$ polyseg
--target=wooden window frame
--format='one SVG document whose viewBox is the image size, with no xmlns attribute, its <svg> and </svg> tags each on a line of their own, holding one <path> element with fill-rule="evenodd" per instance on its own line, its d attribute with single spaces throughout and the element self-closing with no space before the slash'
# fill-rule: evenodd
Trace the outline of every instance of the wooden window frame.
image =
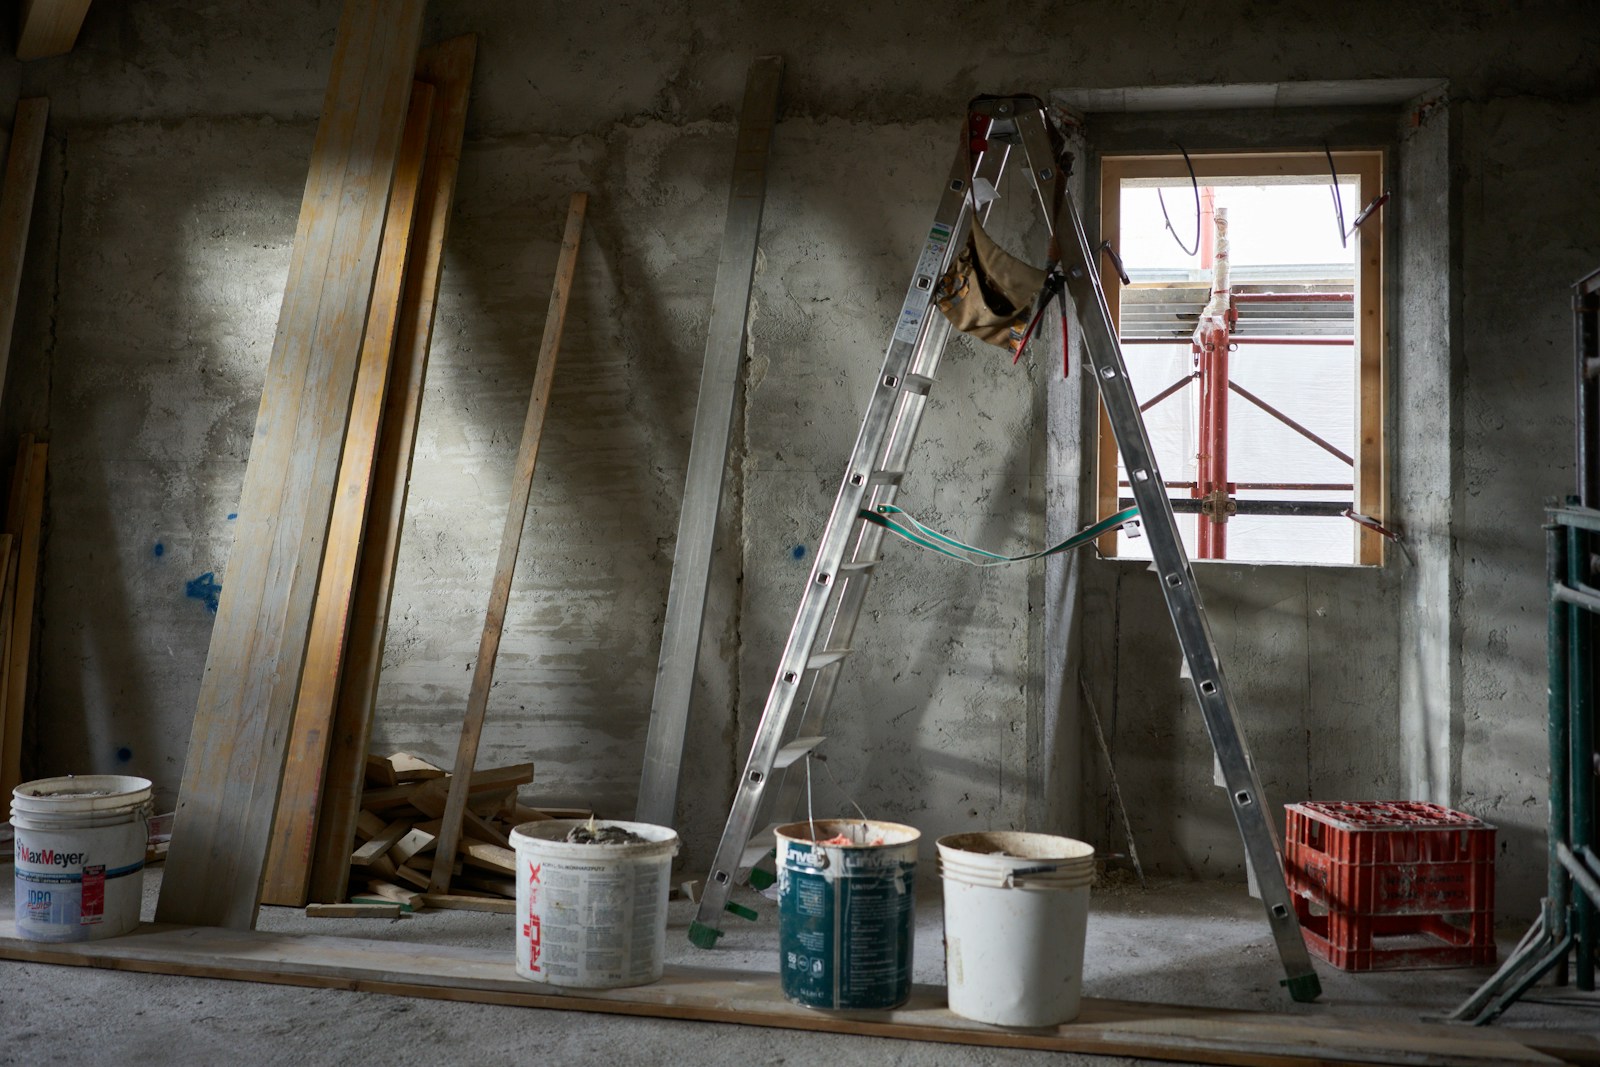
<svg viewBox="0 0 1600 1067">
<path fill-rule="evenodd" d="M 1350 239 L 1355 242 L 1358 382 L 1353 510 L 1385 522 L 1388 509 L 1388 458 L 1386 453 L 1387 383 L 1386 310 L 1384 304 L 1384 216 L 1379 210 Z M 1194 172 L 1199 181 L 1215 178 L 1328 175 L 1329 163 L 1324 151 L 1266 151 L 1191 153 Z M 1189 172 L 1181 155 L 1106 155 L 1100 159 L 1100 235 L 1120 248 L 1121 186 L 1124 179 L 1159 177 L 1187 178 Z M 1339 176 L 1357 178 L 1356 204 L 1364 206 L 1381 194 L 1387 158 L 1383 149 L 1347 149 L 1331 152 Z M 1117 511 L 1117 449 L 1104 404 L 1100 405 L 1097 468 L 1097 516 L 1105 518 Z M 1358 565 L 1378 566 L 1384 564 L 1386 541 L 1375 531 L 1359 529 L 1356 556 Z M 1120 330 L 1120 285 L 1110 256 L 1102 251 L 1100 271 L 1113 324 Z M 1116 558 L 1116 532 L 1101 537 L 1098 548 L 1102 556 Z"/>
</svg>

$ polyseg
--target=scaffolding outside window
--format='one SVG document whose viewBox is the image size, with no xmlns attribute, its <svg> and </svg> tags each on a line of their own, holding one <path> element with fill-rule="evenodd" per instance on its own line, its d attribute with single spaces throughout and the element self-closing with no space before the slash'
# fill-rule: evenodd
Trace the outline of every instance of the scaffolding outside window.
<svg viewBox="0 0 1600 1067">
<path fill-rule="evenodd" d="M 1386 511 L 1382 211 L 1376 211 L 1358 228 L 1353 222 L 1382 192 L 1383 152 L 1361 150 L 1191 155 L 1199 202 L 1199 243 L 1195 248 L 1196 197 L 1184 156 L 1105 156 L 1101 162 L 1101 235 L 1120 256 L 1131 284 L 1121 285 L 1108 253 L 1101 264 L 1108 305 L 1121 338 L 1129 370 L 1190 558 L 1285 563 L 1382 564 L 1383 538 L 1341 514 L 1347 510 L 1382 521 Z M 1103 411 L 1098 464 L 1098 512 L 1102 518 L 1127 505 L 1132 496 Z M 1101 539 L 1102 554 L 1136 559 L 1149 555 L 1140 540 L 1121 533 Z M 1218 219 L 1225 226 L 1224 255 L 1218 256 Z M 1223 263 L 1225 285 L 1213 285 Z"/>
</svg>

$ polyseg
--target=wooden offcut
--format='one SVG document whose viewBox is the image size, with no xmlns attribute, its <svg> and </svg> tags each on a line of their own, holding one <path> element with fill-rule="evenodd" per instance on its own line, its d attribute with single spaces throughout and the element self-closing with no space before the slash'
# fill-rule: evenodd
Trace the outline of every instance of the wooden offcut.
<svg viewBox="0 0 1600 1067">
<path fill-rule="evenodd" d="M 327 757 L 329 731 L 340 680 L 352 596 L 391 361 L 432 108 L 433 88 L 417 81 L 413 89 L 385 220 L 381 249 L 355 383 L 311 627 L 261 895 L 262 903 L 299 906 L 306 902 L 317 815 Z"/>
<path fill-rule="evenodd" d="M 324 539 L 329 527 L 346 425 L 377 267 L 383 224 L 406 116 L 425 0 L 347 0 L 335 40 L 330 79 L 317 132 L 277 329 L 238 511 L 239 516 L 203 677 L 176 812 L 173 841 L 156 913 L 163 921 L 248 928 L 253 925 L 309 634 Z"/>
<path fill-rule="evenodd" d="M 25 252 L 28 239 L 49 108 L 48 99 L 28 98 L 18 101 L 7 154 L 4 177 L 0 182 L 0 396 L 5 384 L 17 307 Z"/>
<path fill-rule="evenodd" d="M 514 473 L 511 494 L 487 610 L 437 848 L 439 856 L 447 860 L 454 855 L 462 830 L 462 821 L 484 721 L 530 494 L 583 226 L 588 196 L 580 192 L 572 195 L 534 377 L 533 388 Z M 448 893 L 450 878 L 449 864 L 441 863 L 434 869 L 430 892 Z"/>
<path fill-rule="evenodd" d="M 62 55 L 70 51 L 74 45 L 92 0 L 21 0 L 16 53 L 18 59 L 26 61 Z"/>
<path fill-rule="evenodd" d="M 415 78 L 434 87 L 434 107 L 396 339 L 350 619 L 349 636 L 332 724 L 310 880 L 310 898 L 320 901 L 341 901 L 348 887 L 348 858 L 355 821 L 358 817 L 396 565 L 431 338 L 475 60 L 476 38 L 468 34 L 430 47 L 417 58 Z"/>
<path fill-rule="evenodd" d="M 354 903 L 324 904 L 312 903 L 305 908 L 305 916 L 316 918 L 379 918 L 394 919 L 401 917 L 402 911 L 400 904 Z"/>
</svg>

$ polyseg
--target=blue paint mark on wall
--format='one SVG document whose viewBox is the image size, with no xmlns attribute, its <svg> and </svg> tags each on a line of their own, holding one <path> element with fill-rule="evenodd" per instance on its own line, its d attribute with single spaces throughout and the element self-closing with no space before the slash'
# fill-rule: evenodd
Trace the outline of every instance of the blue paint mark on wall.
<svg viewBox="0 0 1600 1067">
<path fill-rule="evenodd" d="M 209 613 L 215 614 L 218 610 L 221 586 L 215 579 L 214 572 L 207 572 L 185 584 L 185 596 L 203 601 Z"/>
<path fill-rule="evenodd" d="M 791 555 L 794 560 L 803 560 L 807 553 L 806 545 L 798 544 L 792 548 Z"/>
<path fill-rule="evenodd" d="M 121 746 L 116 751 L 115 755 L 119 763 L 126 763 L 132 760 L 132 750 L 127 746 Z"/>
<path fill-rule="evenodd" d="M 153 556 L 159 558 L 163 556 L 166 548 L 162 542 L 156 542 L 153 547 Z"/>
<path fill-rule="evenodd" d="M 231 521 L 237 519 L 238 515 L 235 511 L 235 513 L 230 513 L 226 518 Z"/>
</svg>

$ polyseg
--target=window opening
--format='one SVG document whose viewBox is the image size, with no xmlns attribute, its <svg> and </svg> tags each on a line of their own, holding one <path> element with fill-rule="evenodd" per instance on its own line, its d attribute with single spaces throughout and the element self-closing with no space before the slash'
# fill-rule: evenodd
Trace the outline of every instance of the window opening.
<svg viewBox="0 0 1600 1067">
<path fill-rule="evenodd" d="M 1354 223 L 1381 192 L 1381 152 L 1320 152 L 1193 156 L 1199 204 L 1183 156 L 1107 157 L 1102 162 L 1102 234 L 1118 255 L 1130 281 L 1120 286 L 1108 252 L 1102 271 L 1129 372 L 1190 558 L 1293 563 L 1382 563 L 1383 538 L 1343 515 L 1348 510 L 1381 520 L 1384 513 L 1381 209 Z M 1099 488 L 1101 518 L 1132 502 L 1129 481 L 1102 413 Z M 1102 540 L 1103 554 L 1147 559 L 1145 542 L 1118 533 Z M 1189 239 L 1198 206 L 1200 247 L 1182 248 L 1173 233 Z M 1337 170 L 1337 213 L 1329 194 Z"/>
</svg>

